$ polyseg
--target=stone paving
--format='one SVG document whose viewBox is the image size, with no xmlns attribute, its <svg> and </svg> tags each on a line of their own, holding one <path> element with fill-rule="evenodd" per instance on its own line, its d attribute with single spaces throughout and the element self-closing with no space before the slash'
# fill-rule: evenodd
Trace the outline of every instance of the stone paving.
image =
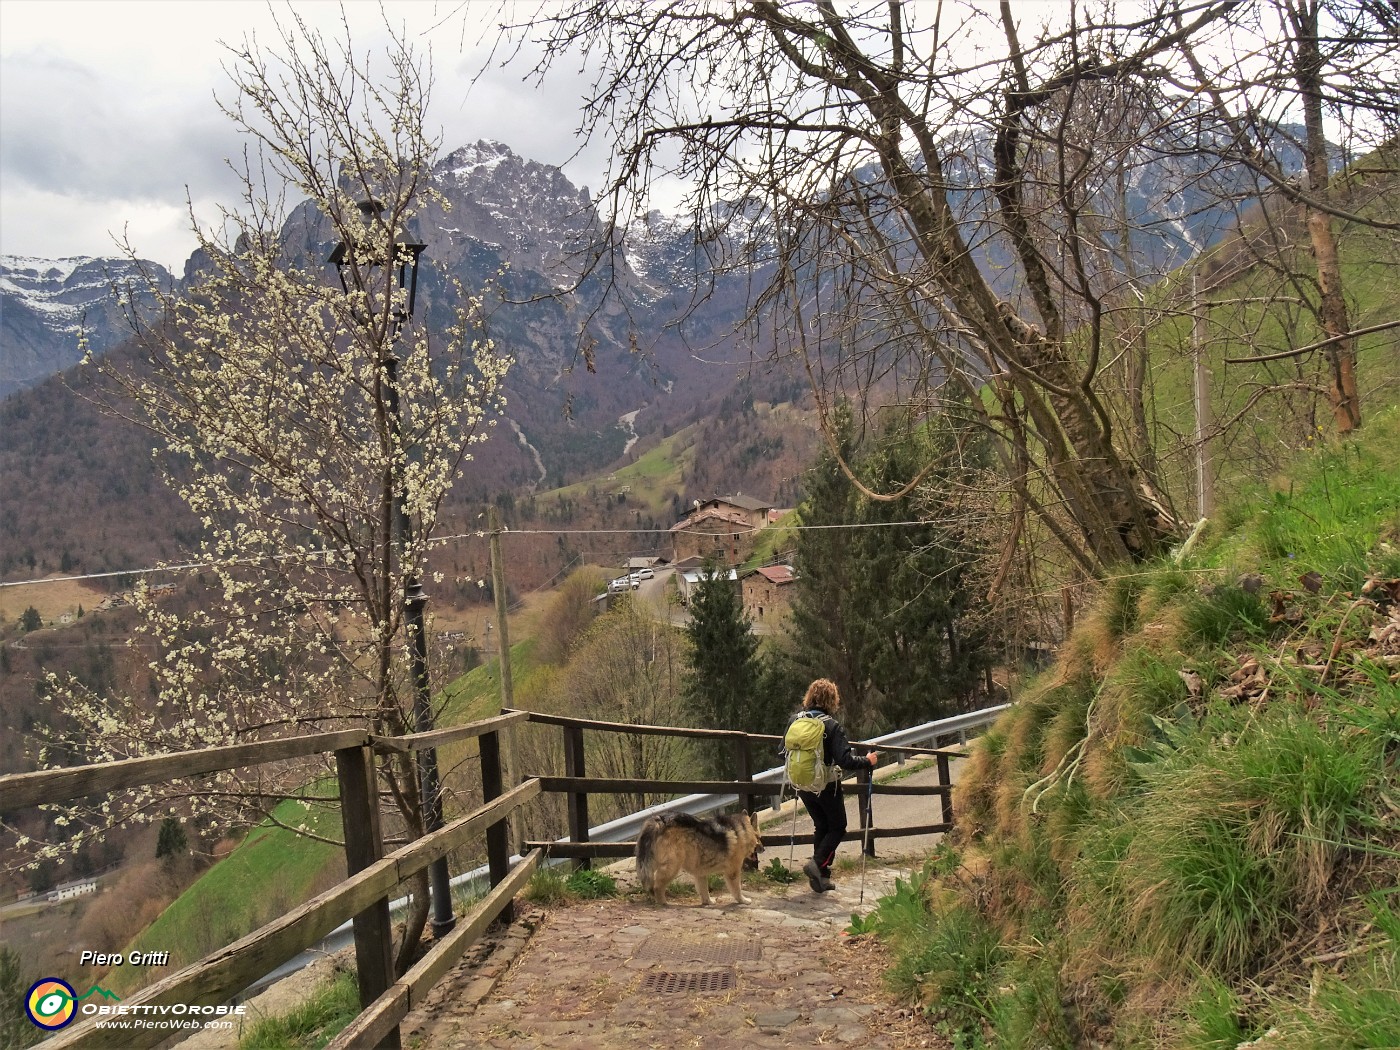
<svg viewBox="0 0 1400 1050">
<path fill-rule="evenodd" d="M 481 965 L 458 967 L 402 1025 L 404 1047 L 426 1050 L 473 1047 L 556 1050 L 705 1047 L 710 1050 L 770 1047 L 856 1046 L 873 1042 L 888 1048 L 945 1046 L 924 1022 L 899 1005 L 882 986 L 881 974 L 889 961 L 873 938 L 848 938 L 843 932 L 854 912 L 867 913 L 907 867 L 869 865 L 861 904 L 859 871 L 838 873 L 838 890 L 817 896 L 802 879 L 787 887 L 752 878 L 744 890 L 751 903 L 736 905 L 725 890 L 715 894 L 716 905 L 705 908 L 691 890 L 663 909 L 642 894 L 526 913 L 522 926 L 535 927 L 531 937 L 515 928 L 516 952 L 504 945 Z M 621 884 L 634 890 L 626 873 Z"/>
<path fill-rule="evenodd" d="M 590 1050 L 703 1047 L 707 1050 L 820 1046 L 947 1047 L 927 1023 L 894 1000 L 881 980 L 890 960 L 875 938 L 849 938 L 844 933 L 853 913 L 866 914 L 926 857 L 937 838 L 886 840 L 877 844 L 878 860 L 867 864 L 862 895 L 859 845 L 848 843 L 841 850 L 834 893 L 814 894 L 803 878 L 787 886 L 749 875 L 744 882 L 749 904 L 734 904 L 726 889 L 711 892 L 716 904 L 702 908 L 695 893 L 673 894 L 671 906 L 659 907 L 637 889 L 631 860 L 609 867 L 628 897 L 541 910 L 524 907 L 519 921 L 447 976 L 402 1024 L 403 1045 L 410 1050 L 454 1050 L 471 1047 L 552 1050 Z M 883 795 L 875 800 L 877 825 L 895 826 L 928 823 L 936 799 Z M 765 867 L 775 858 L 798 870 L 811 847 L 770 847 L 760 858 Z M 781 812 L 765 811 L 765 832 L 781 832 L 791 826 L 790 807 Z M 908 783 L 933 782 L 934 769 L 906 778 Z M 851 827 L 856 827 L 854 793 L 847 793 Z M 796 830 L 810 833 L 810 822 L 802 812 Z"/>
</svg>

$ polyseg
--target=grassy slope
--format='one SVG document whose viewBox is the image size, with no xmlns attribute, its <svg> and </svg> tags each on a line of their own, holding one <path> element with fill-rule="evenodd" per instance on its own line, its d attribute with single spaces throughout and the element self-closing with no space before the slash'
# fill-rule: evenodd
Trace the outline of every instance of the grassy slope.
<svg viewBox="0 0 1400 1050">
<path fill-rule="evenodd" d="M 1208 302 L 1204 363 L 1209 371 L 1213 419 L 1220 426 L 1245 409 L 1260 385 L 1281 390 L 1258 400 L 1225 438 L 1214 443 L 1218 492 L 1227 496 L 1237 486 L 1259 478 L 1261 461 L 1287 460 L 1290 451 L 1318 438 L 1317 429 L 1307 430 L 1306 419 L 1312 412 L 1323 429 L 1331 431 L 1330 410 L 1324 397 L 1311 397 L 1287 385 L 1301 381 L 1325 385 L 1322 355 L 1249 364 L 1226 364 L 1226 359 L 1258 356 L 1313 343 L 1324 337 L 1313 318 L 1288 305 L 1266 304 L 1257 300 L 1297 295 L 1297 290 L 1260 265 L 1223 287 L 1212 287 L 1202 295 Z M 1189 272 L 1183 271 L 1153 291 L 1150 304 L 1168 315 L 1152 329 L 1152 372 L 1150 398 L 1160 427 L 1156 441 L 1172 491 L 1190 493 L 1194 488 L 1194 454 L 1188 443 L 1194 433 L 1193 380 L 1189 310 Z M 1400 317 L 1400 282 L 1394 281 L 1397 249 L 1393 241 L 1372 231 L 1354 228 L 1339 230 L 1339 247 L 1352 327 L 1359 329 Z M 1400 332 L 1391 330 L 1359 337 L 1357 343 L 1357 376 L 1364 419 L 1374 408 L 1400 402 L 1400 367 L 1396 367 Z M 1232 251 L 1228 241 L 1208 253 L 1202 265 L 1208 269 L 1211 257 Z M 1305 274 L 1312 265 L 1306 249 L 1300 249 L 1298 267 Z"/>
<path fill-rule="evenodd" d="M 311 896 L 322 881 L 343 875 L 343 854 L 338 847 L 301 836 L 269 823 L 253 829 L 235 850 L 210 868 L 128 946 L 127 951 L 171 951 L 170 967 L 191 962 L 251 931 Z M 284 801 L 273 811 L 279 821 L 292 826 L 304 824 L 315 833 L 338 839 L 340 834 L 338 810 L 318 807 L 308 810 L 295 801 Z M 135 989 L 171 971 L 168 967 L 148 972 L 124 966 L 111 972 L 112 987 L 119 992 Z M 330 796 L 334 785 L 328 785 L 315 793 Z"/>
<path fill-rule="evenodd" d="M 1230 511 L 1235 527 L 1219 530 L 1181 564 L 1164 561 L 1107 583 L 1097 608 L 1080 622 L 1056 663 L 981 742 L 959 799 L 963 852 L 937 858 L 929 878 L 871 923 L 900 945 L 903 958 L 890 977 L 966 1046 L 1175 1046 L 1231 1048 L 1271 1032 L 1269 1047 L 1400 1046 L 1400 833 L 1396 755 L 1400 750 L 1400 582 L 1358 600 L 1364 588 L 1400 577 L 1400 409 L 1378 410 L 1356 441 L 1307 453 L 1286 486 L 1254 486 Z"/>
<path fill-rule="evenodd" d="M 536 501 L 541 508 L 565 500 L 582 501 L 595 490 L 599 496 L 614 496 L 626 490 L 628 505 L 658 515 L 668 512 L 672 494 L 682 488 L 681 479 L 694 457 L 694 425 L 666 438 L 644 453 L 634 462 L 618 469 L 604 478 L 592 479 L 538 494 Z"/>
</svg>

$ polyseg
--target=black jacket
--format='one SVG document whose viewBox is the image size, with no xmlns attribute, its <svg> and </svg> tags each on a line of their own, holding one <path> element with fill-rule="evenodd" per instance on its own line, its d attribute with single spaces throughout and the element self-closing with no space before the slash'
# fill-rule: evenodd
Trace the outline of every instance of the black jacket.
<svg viewBox="0 0 1400 1050">
<path fill-rule="evenodd" d="M 855 753 L 844 729 L 836 719 L 819 706 L 797 711 L 789 720 L 789 726 L 800 717 L 811 712 L 822 718 L 825 724 L 823 761 L 829 766 L 835 765 L 846 770 L 867 770 L 875 768 L 864 756 Z"/>
</svg>

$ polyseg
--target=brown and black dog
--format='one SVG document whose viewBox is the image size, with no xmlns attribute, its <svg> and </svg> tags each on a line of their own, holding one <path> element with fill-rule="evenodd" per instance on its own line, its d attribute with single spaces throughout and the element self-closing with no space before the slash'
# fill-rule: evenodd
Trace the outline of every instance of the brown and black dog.
<svg viewBox="0 0 1400 1050">
<path fill-rule="evenodd" d="M 637 871 L 641 886 L 653 893 L 658 904 L 665 905 L 667 885 L 682 870 L 693 878 L 703 906 L 711 904 L 707 878 L 712 874 L 722 874 L 736 903 L 748 903 L 742 892 L 740 877 L 744 866 L 763 850 L 756 816 L 743 813 L 717 817 L 699 817 L 678 813 L 650 817 L 643 826 L 637 845 Z"/>
</svg>

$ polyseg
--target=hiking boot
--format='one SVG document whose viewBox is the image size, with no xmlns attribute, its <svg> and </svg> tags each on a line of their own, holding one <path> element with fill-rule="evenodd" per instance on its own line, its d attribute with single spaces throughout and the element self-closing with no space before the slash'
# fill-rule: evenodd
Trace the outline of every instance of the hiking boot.
<svg viewBox="0 0 1400 1050">
<path fill-rule="evenodd" d="M 821 888 L 822 892 L 829 892 L 835 890 L 836 887 L 833 881 L 829 878 L 823 877 L 821 880 Z"/>
<path fill-rule="evenodd" d="M 810 860 L 804 864 L 802 871 L 807 877 L 811 888 L 813 892 L 818 893 L 824 892 L 823 881 L 823 877 L 820 868 L 815 860 Z"/>
</svg>

